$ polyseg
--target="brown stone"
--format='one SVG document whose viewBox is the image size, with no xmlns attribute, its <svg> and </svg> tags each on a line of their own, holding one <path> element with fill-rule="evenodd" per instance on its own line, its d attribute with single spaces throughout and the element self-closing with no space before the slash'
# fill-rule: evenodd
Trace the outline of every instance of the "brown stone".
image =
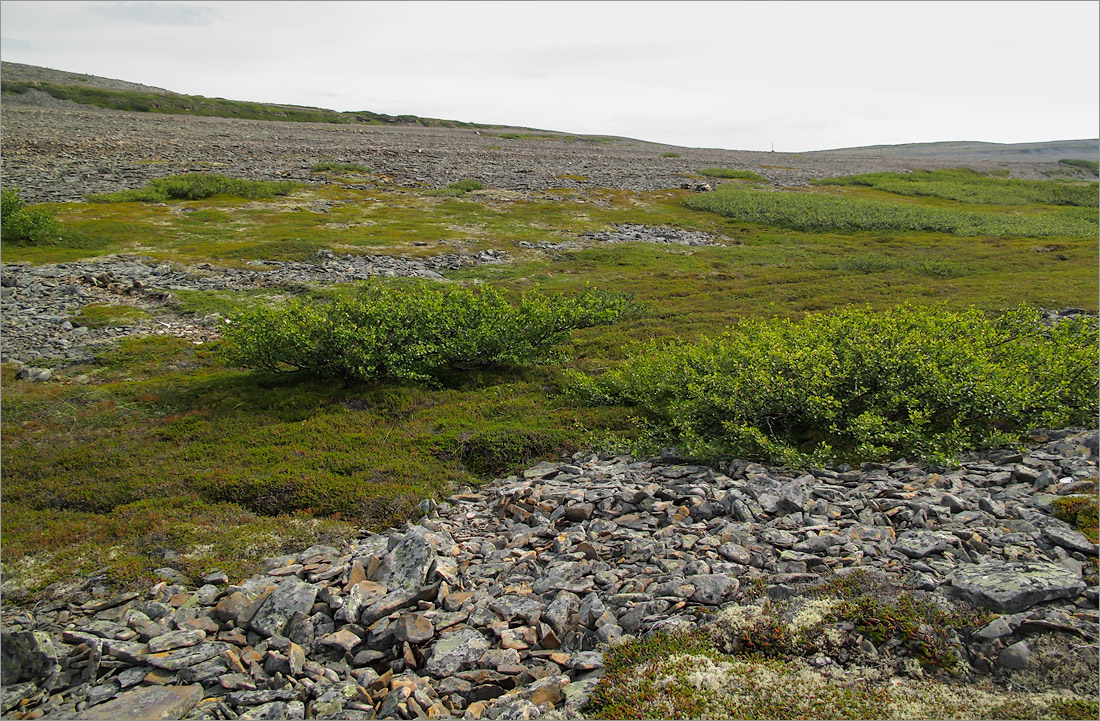
<svg viewBox="0 0 1100 721">
<path fill-rule="evenodd" d="M 360 560 L 355 560 L 349 572 L 348 580 L 343 589 L 345 593 L 350 592 L 351 588 L 363 581 L 367 580 L 367 574 Z"/>
<path fill-rule="evenodd" d="M 181 719 L 193 709 L 203 697 L 203 685 L 196 684 L 188 686 L 146 686 L 123 693 L 114 699 L 94 707 L 76 717 L 83 720 L 101 720 L 106 721 L 122 719 L 131 720 L 150 720 Z"/>
</svg>

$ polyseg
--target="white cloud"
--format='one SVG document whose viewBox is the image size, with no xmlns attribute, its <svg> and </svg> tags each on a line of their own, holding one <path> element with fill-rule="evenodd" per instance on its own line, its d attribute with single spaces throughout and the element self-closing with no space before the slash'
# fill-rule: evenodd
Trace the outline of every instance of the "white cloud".
<svg viewBox="0 0 1100 721">
<path fill-rule="evenodd" d="M 953 139 L 1019 142 L 1096 136 L 1100 103 L 1100 4 L 1073 2 L 302 2 L 43 3 L 6 0 L 0 6 L 5 32 L 22 43 L 3 46 L 4 59 L 140 82 L 192 94 L 511 124 L 576 132 L 621 135 L 691 146 L 767 150 L 772 141 L 787 150 Z"/>
<path fill-rule="evenodd" d="M 115 2 L 113 3 L 96 3 L 89 6 L 89 10 L 96 15 L 112 20 L 126 21 L 150 25 L 179 26 L 208 26 L 216 15 L 216 11 L 210 7 L 174 2 Z"/>
</svg>

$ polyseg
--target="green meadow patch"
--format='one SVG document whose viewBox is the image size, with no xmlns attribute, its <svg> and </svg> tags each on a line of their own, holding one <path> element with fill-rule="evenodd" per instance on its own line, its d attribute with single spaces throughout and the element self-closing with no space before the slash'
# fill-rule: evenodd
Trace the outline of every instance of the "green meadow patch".
<svg viewBox="0 0 1100 721">
<path fill-rule="evenodd" d="M 862 198 L 833 196 L 808 192 L 748 190 L 724 186 L 717 191 L 695 195 L 684 200 L 689 208 L 710 211 L 741 222 L 780 227 L 806 232 L 912 232 L 927 231 L 963 236 L 1016 236 L 1020 237 L 1083 236 L 1095 235 L 1098 227 L 1096 211 L 1086 207 L 1073 207 L 1034 213 L 984 212 L 908 204 L 900 204 Z"/>
<path fill-rule="evenodd" d="M 270 198 L 290 194 L 297 186 L 293 181 L 255 181 L 230 178 L 221 174 L 190 173 L 159 178 L 150 181 L 142 188 L 88 196 L 88 202 L 101 203 L 142 202 L 161 203 L 173 200 L 200 200 L 219 195 L 250 199 Z"/>
<path fill-rule="evenodd" d="M 1037 181 L 990 177 L 967 169 L 951 169 L 930 171 L 915 171 L 908 173 L 875 173 L 814 181 L 814 185 L 860 186 L 907 196 L 923 196 L 947 199 L 973 204 L 1016 205 L 1035 203 L 1063 206 L 1098 207 L 1098 184 L 1043 180 Z"/>
<path fill-rule="evenodd" d="M 716 178 L 746 180 L 758 183 L 768 183 L 767 178 L 753 171 L 732 169 L 721 167 L 713 167 L 709 168 L 703 168 L 696 171 L 700 175 Z"/>
<path fill-rule="evenodd" d="M 952 228 L 911 230 L 896 223 L 849 227 L 826 218 L 801 230 L 784 221 L 728 215 L 689 205 L 697 198 L 724 197 L 727 191 L 696 195 L 676 189 L 640 193 L 591 187 L 515 194 L 462 186 L 438 196 L 419 189 L 354 189 L 332 184 L 296 188 L 291 196 L 251 197 L 224 193 L 187 201 L 52 204 L 61 239 L 38 245 L 15 245 L 4 231 L 4 261 L 59 262 L 118 252 L 151 257 L 160 262 L 248 267 L 248 260 L 307 260 L 317 251 L 412 256 L 505 250 L 510 261 L 445 271 L 448 287 L 497 292 L 512 309 L 534 288 L 548 296 L 581 297 L 593 286 L 635 298 L 649 313 L 573 330 L 554 347 L 562 356 L 551 365 L 500 364 L 440 371 L 431 385 L 384 378 L 362 381 L 248 370 L 222 353 L 226 340 L 200 345 L 168 337 L 133 338 L 104 348 L 95 363 L 54 370 L 61 383 L 30 383 L 3 367 L 3 570 L 10 599 L 33 600 L 66 576 L 102 570 L 110 582 L 140 586 L 161 566 L 174 565 L 195 580 L 215 566 L 247 574 L 266 556 L 364 527 L 380 529 L 412 517 L 420 500 L 585 448 L 652 442 L 655 425 L 639 426 L 640 406 L 625 401 L 592 406 L 567 394 L 573 372 L 600 379 L 631 367 L 638 344 L 684 345 L 708 337 L 745 319 L 799 318 L 868 302 L 878 312 L 901 304 L 991 315 L 1018 305 L 1096 309 L 1098 262 L 1094 208 L 1039 204 L 982 206 L 926 196 L 895 196 L 914 211 L 971 213 L 988 219 L 1065 224 L 1063 235 L 964 234 Z M 706 231 L 722 244 L 708 247 L 576 243 L 572 249 L 543 252 L 517 243 L 556 243 L 626 223 Z M 299 289 L 259 288 L 247 291 L 173 291 L 182 304 L 163 313 L 236 315 L 250 308 L 277 307 Z M 883 204 L 865 197 L 828 196 L 828 192 L 888 194 L 875 188 L 853 186 L 788 193 L 741 191 L 756 196 L 779 196 Z M 129 323 L 131 310 L 107 305 L 78 312 L 87 324 Z M 308 302 L 321 310 L 353 289 L 324 288 Z M 702 410 L 685 403 L 681 427 L 702 427 Z M 405 279 L 378 279 L 375 284 L 392 289 L 410 286 Z M 864 424 L 870 446 L 890 445 Z M 786 443 L 794 448 L 811 439 L 794 433 Z M 187 194 L 211 181 L 183 185 Z"/>
</svg>

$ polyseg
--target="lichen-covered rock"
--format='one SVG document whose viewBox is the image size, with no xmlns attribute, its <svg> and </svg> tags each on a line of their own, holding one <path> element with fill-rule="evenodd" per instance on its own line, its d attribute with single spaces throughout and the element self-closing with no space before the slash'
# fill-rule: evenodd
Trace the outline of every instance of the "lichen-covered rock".
<svg viewBox="0 0 1100 721">
<path fill-rule="evenodd" d="M 296 613 L 306 613 L 311 610 L 319 588 L 296 578 L 290 578 L 279 584 L 258 609 L 249 622 L 250 627 L 255 631 L 265 636 L 282 634 L 290 618 Z"/>
<path fill-rule="evenodd" d="M 465 628 L 445 634 L 432 646 L 431 655 L 425 663 L 424 672 L 437 678 L 444 678 L 475 664 L 489 647 L 489 643 L 480 632 L 472 628 Z"/>
<path fill-rule="evenodd" d="M 1081 577 L 1056 564 L 1039 561 L 1022 561 L 1002 564 L 977 564 L 959 568 L 952 577 L 949 593 L 977 605 L 999 613 L 1015 613 L 1046 601 L 1065 598 L 1074 598 L 1084 590 L 1085 584 Z"/>
<path fill-rule="evenodd" d="M 122 719 L 181 719 L 193 709 L 203 697 L 203 686 L 195 684 L 186 686 L 146 686 L 125 692 L 112 700 L 93 707 L 76 717 L 84 721 L 116 721 Z"/>
<path fill-rule="evenodd" d="M 42 631 L 4 631 L 0 640 L 0 657 L 2 661 L 3 685 L 14 684 L 27 680 L 41 681 L 56 673 L 59 669 L 57 652 L 49 634 Z"/>
</svg>

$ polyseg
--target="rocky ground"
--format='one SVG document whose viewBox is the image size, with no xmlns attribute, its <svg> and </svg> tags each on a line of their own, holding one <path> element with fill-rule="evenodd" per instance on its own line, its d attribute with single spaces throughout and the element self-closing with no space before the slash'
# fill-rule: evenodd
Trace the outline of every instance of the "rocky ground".
<svg viewBox="0 0 1100 721">
<path fill-rule="evenodd" d="M 580 136 L 530 139 L 500 138 L 501 133 L 532 134 L 531 130 L 506 128 L 481 130 L 412 126 L 341 125 L 243 120 L 112 111 L 47 99 L 7 94 L 3 97 L 2 128 L 3 140 L 2 169 L 4 186 L 21 188 L 27 202 L 77 201 L 89 194 L 139 187 L 151 178 L 191 171 L 214 171 L 249 179 L 292 179 L 304 182 L 321 182 L 310 166 L 324 158 L 363 165 L 399 186 L 438 188 L 463 178 L 475 178 L 488 187 L 517 191 L 540 190 L 552 187 L 601 187 L 648 191 L 700 182 L 690 176 L 704 166 L 754 170 L 778 185 L 802 185 L 814 179 L 866 172 L 942 167 L 954 163 L 935 158 L 879 158 L 820 153 L 794 154 L 683 148 L 627 139 L 601 141 Z M 1042 178 L 1049 172 L 1065 172 L 1056 162 L 975 163 L 985 169 L 1008 169 L 1015 177 Z M 662 157 L 662 153 L 677 153 L 682 157 Z"/>
<path fill-rule="evenodd" d="M 126 336 L 155 334 L 180 336 L 200 343 L 219 338 L 218 329 L 225 319 L 217 315 L 197 316 L 173 312 L 179 301 L 172 293 L 183 290 L 208 291 L 235 291 L 265 288 L 294 293 L 313 287 L 360 281 L 374 277 L 417 277 L 442 281 L 440 272 L 476 265 L 509 262 L 507 253 L 487 249 L 476 254 L 448 253 L 418 258 L 383 255 L 337 255 L 324 249 L 308 261 L 249 261 L 255 269 L 225 268 L 203 263 L 181 267 L 132 256 L 114 256 L 60 264 L 6 264 L 0 267 L 0 340 L 0 361 L 32 366 L 26 372 L 37 380 L 48 380 L 50 373 L 33 365 L 90 360 L 103 344 Z M 572 241 L 538 244 L 519 241 L 517 247 L 550 250 L 629 241 L 696 246 L 738 242 L 700 232 L 669 228 L 624 224 L 604 232 L 583 235 Z M 150 317 L 144 320 L 98 328 L 84 326 L 74 316 L 83 306 L 96 303 L 128 306 L 144 310 Z"/>
<path fill-rule="evenodd" d="M 608 643 L 661 630 L 706 627 L 770 601 L 798 601 L 805 587 L 863 569 L 897 587 L 948 604 L 969 601 L 1000 615 L 973 636 L 951 639 L 969 675 L 1033 690 L 1097 687 L 1097 546 L 1052 514 L 1057 496 L 1096 491 L 1097 433 L 1054 431 L 1036 434 L 1027 453 L 988 453 L 949 470 L 898 462 L 798 472 L 736 460 L 718 469 L 582 454 L 425 505 L 418 524 L 270 560 L 262 575 L 232 580 L 214 568 L 199 589 L 186 587 L 172 568 L 163 568 L 164 582 L 140 593 L 110 594 L 95 578 L 76 580 L 33 609 L 4 608 L 2 713 L 13 718 L 519 718 L 579 715 L 600 673 Z M 630 140 L 503 139 L 484 131 L 437 128 L 316 125 L 125 113 L 50 103 L 29 96 L 21 105 L 3 98 L 3 185 L 21 187 L 30 202 L 69 200 L 140 185 L 150 178 L 192 170 L 214 170 L 239 177 L 320 182 L 309 166 L 322 158 L 365 164 L 379 175 L 372 182 L 437 187 L 470 176 L 493 188 L 523 191 L 565 186 L 647 190 L 710 182 L 688 176 L 702 166 L 754 169 L 781 186 L 847 173 L 937 166 L 937 162 L 674 148 Z M 440 271 L 472 263 L 507 262 L 507 255 L 489 253 L 425 258 L 320 254 L 305 262 L 258 262 L 246 269 L 170 266 L 131 256 L 41 266 L 5 265 L 0 280 L 4 362 L 84 361 L 104 341 L 138 333 L 174 333 L 202 342 L 217 336 L 218 316 L 193 318 L 174 311 L 174 291 L 270 288 L 280 292 L 380 275 L 439 277 Z M 834 649 L 810 659 L 817 668 L 877 667 L 903 678 L 910 671 L 901 647 L 874 644 L 850 628 L 838 628 Z M 727 241 L 638 225 L 564 241 L 575 244 L 637 240 L 694 245 Z M 72 323 L 73 312 L 92 302 L 133 305 L 152 317 L 130 326 L 91 328 Z M 1010 168 L 1017 177 L 1042 177 L 1049 164 L 1018 164 Z M 30 368 L 37 380 L 49 380 L 49 371 Z"/>
<path fill-rule="evenodd" d="M 3 712 L 13 717 L 147 718 L 493 718 L 578 717 L 601 672 L 606 645 L 664 630 L 706 627 L 758 612 L 769 602 L 800 599 L 800 589 L 861 570 L 945 605 L 966 601 L 994 612 L 995 618 L 970 637 L 951 636 L 949 643 L 972 676 L 1037 691 L 1064 688 L 1083 695 L 1095 692 L 1098 636 L 1096 545 L 1051 513 L 1056 497 L 1096 490 L 1097 432 L 1038 431 L 1026 453 L 998 452 L 975 457 L 954 469 L 921 467 L 904 461 L 801 472 L 735 460 L 723 469 L 592 455 L 539 464 L 523 473 L 422 506 L 424 517 L 414 525 L 356 539 L 344 547 L 315 547 L 265 562 L 265 574 L 233 580 L 214 568 L 199 589 L 182 586 L 173 568 L 161 569 L 165 580 L 146 592 L 111 596 L 94 580 L 60 591 L 60 601 L 5 615 Z M 876 645 L 843 624 L 830 625 L 831 651 L 807 660 L 816 668 L 883 668 L 900 679 L 918 672 L 896 641 Z"/>
<path fill-rule="evenodd" d="M 218 315 L 196 316 L 171 312 L 180 303 L 172 292 L 182 290 L 217 291 L 268 288 L 293 293 L 309 286 L 353 282 L 373 277 L 417 277 L 442 280 L 439 270 L 452 270 L 475 264 L 504 262 L 506 255 L 490 250 L 474 254 L 451 253 L 416 259 L 392 256 L 338 255 L 322 250 L 309 262 L 275 261 L 251 261 L 255 269 L 226 268 L 203 264 L 183 268 L 130 256 L 113 256 L 86 261 L 43 265 L 5 264 L 0 275 L 0 310 L 3 314 L 0 336 L 3 341 L 0 358 L 3 362 L 40 363 L 47 361 L 88 361 L 104 343 L 130 335 L 169 334 L 204 342 L 219 337 L 218 326 L 225 321 Z M 94 303 L 131 306 L 148 312 L 152 318 L 129 325 L 90 328 L 73 322 L 73 315 L 83 306 Z"/>
</svg>

